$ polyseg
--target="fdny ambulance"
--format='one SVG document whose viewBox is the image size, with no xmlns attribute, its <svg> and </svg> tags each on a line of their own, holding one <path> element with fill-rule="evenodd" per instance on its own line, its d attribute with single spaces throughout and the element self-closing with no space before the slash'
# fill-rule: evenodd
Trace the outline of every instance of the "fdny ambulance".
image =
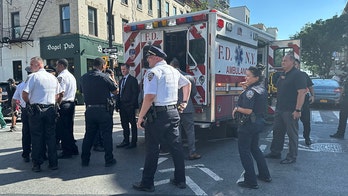
<svg viewBox="0 0 348 196">
<path fill-rule="evenodd" d="M 267 70 L 276 71 L 276 67 L 281 67 L 281 56 L 288 52 L 294 52 L 294 40 L 284 42 L 280 44 L 275 40 L 275 36 L 238 20 L 224 13 L 214 10 L 206 10 L 202 11 L 156 19 L 130 23 L 124 25 L 123 32 L 124 52 L 125 62 L 131 66 L 131 74 L 137 78 L 141 86 L 144 74 L 149 67 L 144 56 L 150 45 L 160 45 L 169 57 L 165 60 L 169 63 L 173 58 L 177 58 L 181 64 L 181 69 L 192 75 L 195 79 L 197 90 L 198 92 L 194 99 L 195 112 L 194 116 L 196 125 L 203 128 L 210 128 L 214 126 L 222 126 L 227 128 L 227 125 L 233 125 L 232 111 L 236 104 L 240 93 L 243 90 L 239 83 L 245 80 L 245 73 L 247 68 L 251 66 L 255 66 L 259 63 L 265 65 Z M 280 60 L 276 66 L 274 59 Z"/>
</svg>

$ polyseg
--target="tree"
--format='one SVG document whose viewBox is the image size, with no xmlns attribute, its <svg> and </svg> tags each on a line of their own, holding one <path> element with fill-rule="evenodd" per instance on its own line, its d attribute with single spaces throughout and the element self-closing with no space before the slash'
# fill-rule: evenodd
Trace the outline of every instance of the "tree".
<svg viewBox="0 0 348 196">
<path fill-rule="evenodd" d="M 192 8 L 192 12 L 209 9 L 216 9 L 222 12 L 223 12 L 227 13 L 229 6 L 226 2 L 227 1 L 221 0 L 197 0 L 191 1 L 193 0 L 187 0 L 185 3 Z"/>
<path fill-rule="evenodd" d="M 337 15 L 330 19 L 324 21 L 320 19 L 313 23 L 308 23 L 302 28 L 300 32 L 291 37 L 293 39 L 301 39 L 301 59 L 306 68 L 314 73 L 326 78 L 330 77 L 330 71 L 335 63 L 332 55 L 334 52 L 341 51 L 348 46 L 348 14 L 344 14 L 339 17 Z"/>
</svg>

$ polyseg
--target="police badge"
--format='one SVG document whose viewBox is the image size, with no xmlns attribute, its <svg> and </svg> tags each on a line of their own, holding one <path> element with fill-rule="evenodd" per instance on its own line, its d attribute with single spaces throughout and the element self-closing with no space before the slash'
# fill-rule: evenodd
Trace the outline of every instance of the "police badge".
<svg viewBox="0 0 348 196">
<path fill-rule="evenodd" d="M 254 95 L 254 91 L 252 90 L 248 90 L 246 93 L 246 97 L 249 99 L 251 99 Z"/>
<path fill-rule="evenodd" d="M 147 76 L 148 76 L 148 81 L 151 81 L 153 79 L 154 75 L 154 73 L 153 72 L 149 72 Z"/>
</svg>

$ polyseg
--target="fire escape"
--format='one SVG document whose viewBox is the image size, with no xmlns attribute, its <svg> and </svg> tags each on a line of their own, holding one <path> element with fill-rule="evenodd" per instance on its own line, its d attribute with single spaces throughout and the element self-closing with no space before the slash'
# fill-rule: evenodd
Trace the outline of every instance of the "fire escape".
<svg viewBox="0 0 348 196">
<path fill-rule="evenodd" d="M 46 2 L 46 0 L 37 0 L 36 4 L 31 15 L 25 28 L 22 35 L 21 36 L 21 40 L 28 41 L 29 41 L 29 38 L 34 28 L 41 13 Z"/>
<path fill-rule="evenodd" d="M 25 42 L 30 45 L 33 46 L 32 43 L 33 40 L 30 39 L 30 35 L 31 35 L 37 22 L 42 11 L 47 0 L 37 0 L 33 0 L 32 5 L 34 5 L 34 8 L 33 6 L 32 11 L 27 23 L 21 36 L 17 38 L 3 37 L 1 41 L 3 43 L 11 44 L 13 43 L 21 47 L 21 43 Z M 28 13 L 32 10 L 31 9 L 30 7 Z"/>
</svg>

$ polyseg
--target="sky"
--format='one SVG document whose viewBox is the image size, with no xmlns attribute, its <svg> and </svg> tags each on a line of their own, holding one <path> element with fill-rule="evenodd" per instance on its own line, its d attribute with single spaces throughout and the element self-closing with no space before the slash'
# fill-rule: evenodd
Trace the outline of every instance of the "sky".
<svg viewBox="0 0 348 196">
<path fill-rule="evenodd" d="M 263 23 L 267 27 L 278 27 L 278 40 L 287 40 L 291 36 L 301 31 L 301 28 L 305 26 L 305 24 L 309 23 L 313 23 L 320 19 L 324 20 L 329 19 L 336 15 L 340 16 L 342 13 L 344 8 L 348 1 L 348 0 L 230 0 L 230 7 L 246 6 L 250 11 L 250 24 Z"/>
</svg>

